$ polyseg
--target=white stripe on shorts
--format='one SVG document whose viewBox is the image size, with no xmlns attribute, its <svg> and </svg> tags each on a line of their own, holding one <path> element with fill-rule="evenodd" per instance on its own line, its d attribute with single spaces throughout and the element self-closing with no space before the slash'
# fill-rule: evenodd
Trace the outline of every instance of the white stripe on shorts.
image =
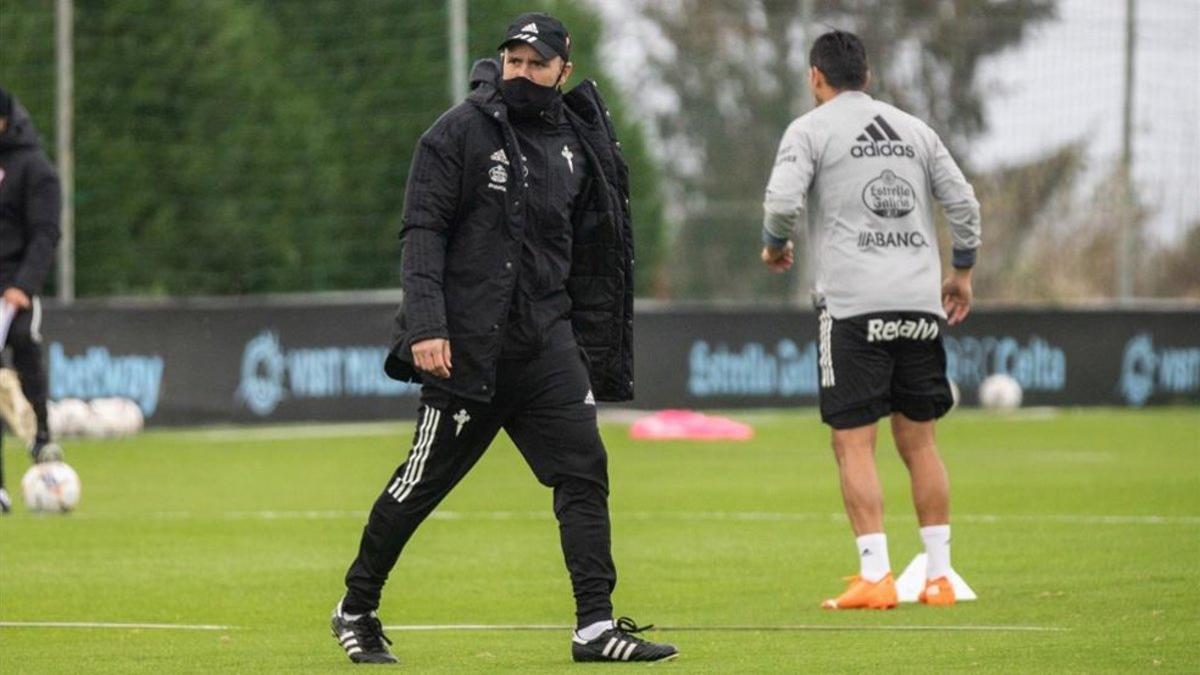
<svg viewBox="0 0 1200 675">
<path fill-rule="evenodd" d="M 820 383 L 822 388 L 834 387 L 835 383 L 831 346 L 832 319 L 826 309 L 822 308 L 819 320 L 819 351 Z"/>
</svg>

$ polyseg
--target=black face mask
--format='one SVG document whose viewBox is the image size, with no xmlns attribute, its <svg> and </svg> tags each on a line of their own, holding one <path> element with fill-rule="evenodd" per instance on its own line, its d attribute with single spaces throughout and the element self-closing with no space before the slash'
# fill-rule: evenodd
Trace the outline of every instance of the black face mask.
<svg viewBox="0 0 1200 675">
<path fill-rule="evenodd" d="M 530 118 L 534 117 L 551 106 L 561 94 L 556 86 L 542 86 L 524 77 L 516 77 L 500 81 L 500 93 L 506 104 L 511 115 L 517 118 Z"/>
</svg>

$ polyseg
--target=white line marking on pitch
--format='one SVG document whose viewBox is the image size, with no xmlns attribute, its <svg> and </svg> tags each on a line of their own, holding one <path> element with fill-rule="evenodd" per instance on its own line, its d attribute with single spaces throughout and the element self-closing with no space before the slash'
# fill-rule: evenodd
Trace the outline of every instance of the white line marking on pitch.
<svg viewBox="0 0 1200 675">
<path fill-rule="evenodd" d="M 701 626 L 661 626 L 657 630 L 668 631 L 755 632 L 814 631 L 938 631 L 981 632 L 1065 632 L 1068 628 L 1018 625 L 945 625 L 865 626 L 796 624 L 792 625 L 723 625 Z M 108 629 L 131 630 L 225 631 L 238 629 L 233 626 L 200 624 L 196 625 L 182 624 L 99 622 L 44 622 L 0 621 L 0 628 Z M 385 629 L 399 632 L 472 631 L 571 631 L 573 626 L 550 624 L 435 624 L 431 625 L 388 625 Z"/>
<path fill-rule="evenodd" d="M 92 622 L 40 622 L 0 621 L 0 628 L 70 628 L 93 629 L 131 629 L 198 631 L 215 631 L 234 630 L 236 627 L 219 625 L 202 625 L 146 623 Z"/>
<path fill-rule="evenodd" d="M 174 441 L 263 442 L 306 439 L 357 437 L 400 436 L 411 432 L 412 422 L 365 422 L 361 423 L 279 425 L 256 427 L 221 427 L 206 429 L 197 428 L 182 430 L 157 430 L 148 433 L 159 433 L 169 440 Z"/>
<path fill-rule="evenodd" d="M 655 630 L 668 631 L 752 632 L 817 631 L 901 631 L 917 632 L 940 631 L 975 632 L 1067 632 L 1069 628 L 1020 625 L 906 625 L 898 626 L 876 625 L 863 626 L 839 625 L 795 624 L 791 625 L 723 625 L 701 626 L 658 626 Z M 387 625 L 385 629 L 399 632 L 474 631 L 569 631 L 574 627 L 566 625 L 534 624 L 434 624 L 430 625 Z"/>
<path fill-rule="evenodd" d="M 71 518 L 93 519 L 148 518 L 158 520 L 187 520 L 196 519 L 276 521 L 283 520 L 358 520 L 367 517 L 367 511 L 349 510 L 248 510 L 210 512 L 174 511 L 135 513 L 103 513 L 75 512 Z M 1200 516 L 1049 514 L 955 514 L 954 522 L 978 524 L 1033 523 L 1051 523 L 1085 525 L 1200 525 Z M 843 513 L 734 511 L 688 512 L 654 511 L 618 512 L 612 514 L 613 520 L 642 521 L 778 522 L 844 522 L 846 517 Z M 549 509 L 543 511 L 436 511 L 429 516 L 435 520 L 462 521 L 536 521 L 553 520 L 553 515 Z M 915 520 L 913 514 L 897 514 L 890 517 L 894 520 Z"/>
</svg>

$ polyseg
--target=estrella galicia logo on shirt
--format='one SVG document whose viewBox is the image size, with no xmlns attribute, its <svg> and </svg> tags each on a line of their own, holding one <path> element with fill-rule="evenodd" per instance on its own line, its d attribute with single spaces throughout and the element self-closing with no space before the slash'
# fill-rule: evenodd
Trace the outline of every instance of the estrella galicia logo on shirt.
<svg viewBox="0 0 1200 675">
<path fill-rule="evenodd" d="M 510 164 L 503 147 L 490 154 L 489 160 L 500 163 L 494 165 L 488 170 L 489 180 L 488 188 L 504 192 L 508 191 L 505 185 L 508 178 L 508 172 L 506 167 Z"/>
<path fill-rule="evenodd" d="M 507 192 L 505 184 L 508 178 L 508 172 L 504 166 L 498 164 L 491 167 L 489 174 L 490 182 L 488 186 L 489 188 Z"/>
<path fill-rule="evenodd" d="M 508 169 L 511 165 L 504 149 L 500 148 L 492 153 L 489 157 L 490 160 L 499 163 L 491 167 L 488 172 L 489 178 L 488 188 L 503 192 L 507 192 Z M 523 176 L 527 178 L 529 174 L 528 162 L 528 158 L 523 155 L 521 157 L 523 163 Z"/>
<path fill-rule="evenodd" d="M 871 211 L 882 218 L 901 218 L 913 211 L 916 205 L 916 194 L 912 185 L 890 169 L 882 171 L 881 175 L 867 183 L 863 190 L 862 197 L 864 204 Z"/>
<path fill-rule="evenodd" d="M 873 122 L 867 125 L 863 133 L 856 137 L 856 144 L 851 149 L 852 158 L 875 157 L 902 157 L 915 158 L 915 151 L 912 145 L 903 142 L 900 136 L 886 121 L 881 115 L 876 115 Z"/>
</svg>

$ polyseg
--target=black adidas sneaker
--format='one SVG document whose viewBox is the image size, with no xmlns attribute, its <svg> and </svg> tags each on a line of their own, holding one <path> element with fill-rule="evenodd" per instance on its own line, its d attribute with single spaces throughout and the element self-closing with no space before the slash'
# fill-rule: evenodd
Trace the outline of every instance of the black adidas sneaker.
<svg viewBox="0 0 1200 675">
<path fill-rule="evenodd" d="M 346 619 L 342 614 L 340 601 L 332 614 L 331 625 L 333 635 L 353 663 L 382 664 L 398 663 L 398 659 L 390 652 L 385 644 L 389 645 L 393 644 L 384 634 L 381 622 L 374 611 L 352 620 Z"/>
<path fill-rule="evenodd" d="M 572 654 L 574 662 L 603 662 L 608 661 L 653 662 L 670 660 L 678 657 L 678 650 L 672 645 L 649 642 L 635 636 L 635 634 L 651 629 L 653 625 L 640 627 L 632 620 L 626 617 L 622 617 L 616 620 L 615 625 L 590 642 L 584 642 L 577 636 L 573 639 Z"/>
</svg>

